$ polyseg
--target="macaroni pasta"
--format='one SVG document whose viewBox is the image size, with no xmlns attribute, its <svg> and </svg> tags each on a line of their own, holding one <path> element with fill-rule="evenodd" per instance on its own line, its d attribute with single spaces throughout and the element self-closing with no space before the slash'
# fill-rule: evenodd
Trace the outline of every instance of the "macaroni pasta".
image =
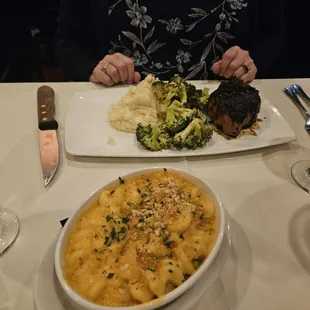
<svg viewBox="0 0 310 310">
<path fill-rule="evenodd" d="M 74 229 L 70 234 L 65 249 L 63 270 L 66 281 L 79 294 L 90 301 L 101 305 L 118 307 L 131 306 L 147 302 L 163 296 L 182 284 L 187 278 L 191 276 L 209 254 L 215 241 L 216 229 L 216 213 L 214 201 L 202 194 L 201 190 L 176 173 L 164 170 L 149 173 L 124 180 L 120 179 L 120 184 L 101 193 L 99 199 L 82 214 L 78 220 Z"/>
</svg>

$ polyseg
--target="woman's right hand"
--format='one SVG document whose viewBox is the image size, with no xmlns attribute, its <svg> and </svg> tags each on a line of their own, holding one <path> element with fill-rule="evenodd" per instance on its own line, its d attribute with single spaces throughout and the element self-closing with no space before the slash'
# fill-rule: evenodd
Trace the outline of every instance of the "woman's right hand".
<svg viewBox="0 0 310 310">
<path fill-rule="evenodd" d="M 90 77 L 90 81 L 96 83 L 101 83 L 107 86 L 112 86 L 121 82 L 124 82 L 130 85 L 136 83 L 140 81 L 141 77 L 140 73 L 136 72 L 135 71 L 134 63 L 132 59 L 119 53 L 117 53 L 110 55 L 106 55 L 98 64 L 93 71 Z"/>
</svg>

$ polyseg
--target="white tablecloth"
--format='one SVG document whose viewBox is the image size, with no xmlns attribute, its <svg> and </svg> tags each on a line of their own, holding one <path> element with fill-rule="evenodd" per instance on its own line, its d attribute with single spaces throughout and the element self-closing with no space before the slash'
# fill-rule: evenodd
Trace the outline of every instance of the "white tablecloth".
<svg viewBox="0 0 310 310">
<path fill-rule="evenodd" d="M 69 216 L 72 212 L 91 192 L 111 179 L 142 167 L 159 166 L 165 167 L 169 166 L 187 169 L 205 179 L 217 191 L 232 218 L 233 244 L 229 260 L 223 271 L 223 276 L 212 288 L 212 294 L 207 294 L 205 299 L 193 309 L 281 310 L 303 310 L 310 309 L 310 196 L 295 184 L 290 175 L 290 168 L 293 163 L 302 159 L 310 159 L 310 138 L 304 129 L 304 120 L 299 111 L 282 92 L 283 87 L 299 82 L 310 94 L 310 80 L 259 80 L 255 82 L 256 87 L 279 109 L 296 133 L 298 140 L 293 143 L 271 148 L 243 153 L 200 158 L 151 160 L 139 159 L 77 159 L 64 154 L 63 133 L 68 105 L 74 93 L 99 87 L 89 83 L 50 83 L 57 96 L 57 118 L 60 124 L 61 156 L 59 170 L 51 186 L 45 189 L 43 185 L 37 136 L 36 90 L 42 84 L 0 84 L 0 204 L 15 211 L 21 219 L 21 229 L 17 241 L 4 255 L 0 256 L 0 310 L 27 310 L 34 309 L 33 292 L 33 281 L 39 259 L 43 256 L 59 231 L 60 227 L 59 220 Z"/>
</svg>

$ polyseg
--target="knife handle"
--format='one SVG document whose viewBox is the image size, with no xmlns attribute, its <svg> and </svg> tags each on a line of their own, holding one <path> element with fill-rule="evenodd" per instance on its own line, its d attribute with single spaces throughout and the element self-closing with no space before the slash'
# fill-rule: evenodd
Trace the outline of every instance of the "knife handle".
<svg viewBox="0 0 310 310">
<path fill-rule="evenodd" d="M 38 117 L 39 129 L 43 131 L 46 130 L 57 130 L 58 128 L 58 124 L 54 117 L 55 113 L 55 95 L 54 91 L 51 87 L 47 86 L 42 86 L 38 89 L 37 94 L 37 103 Z"/>
</svg>

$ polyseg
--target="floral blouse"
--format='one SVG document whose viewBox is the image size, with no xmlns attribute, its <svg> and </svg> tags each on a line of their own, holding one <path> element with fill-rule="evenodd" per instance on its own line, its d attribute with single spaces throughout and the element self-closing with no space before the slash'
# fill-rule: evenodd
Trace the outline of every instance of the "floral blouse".
<svg viewBox="0 0 310 310">
<path fill-rule="evenodd" d="M 108 29 L 109 53 L 119 52 L 132 58 L 138 71 L 145 75 L 150 73 L 161 78 L 166 78 L 178 73 L 189 79 L 205 79 L 210 78 L 210 68 L 213 62 L 220 58 L 229 47 L 238 44 L 243 47 L 249 45 L 251 22 L 251 18 L 248 11 L 249 1 L 245 0 L 156 0 L 109 0 L 108 25 L 114 25 Z"/>
</svg>

